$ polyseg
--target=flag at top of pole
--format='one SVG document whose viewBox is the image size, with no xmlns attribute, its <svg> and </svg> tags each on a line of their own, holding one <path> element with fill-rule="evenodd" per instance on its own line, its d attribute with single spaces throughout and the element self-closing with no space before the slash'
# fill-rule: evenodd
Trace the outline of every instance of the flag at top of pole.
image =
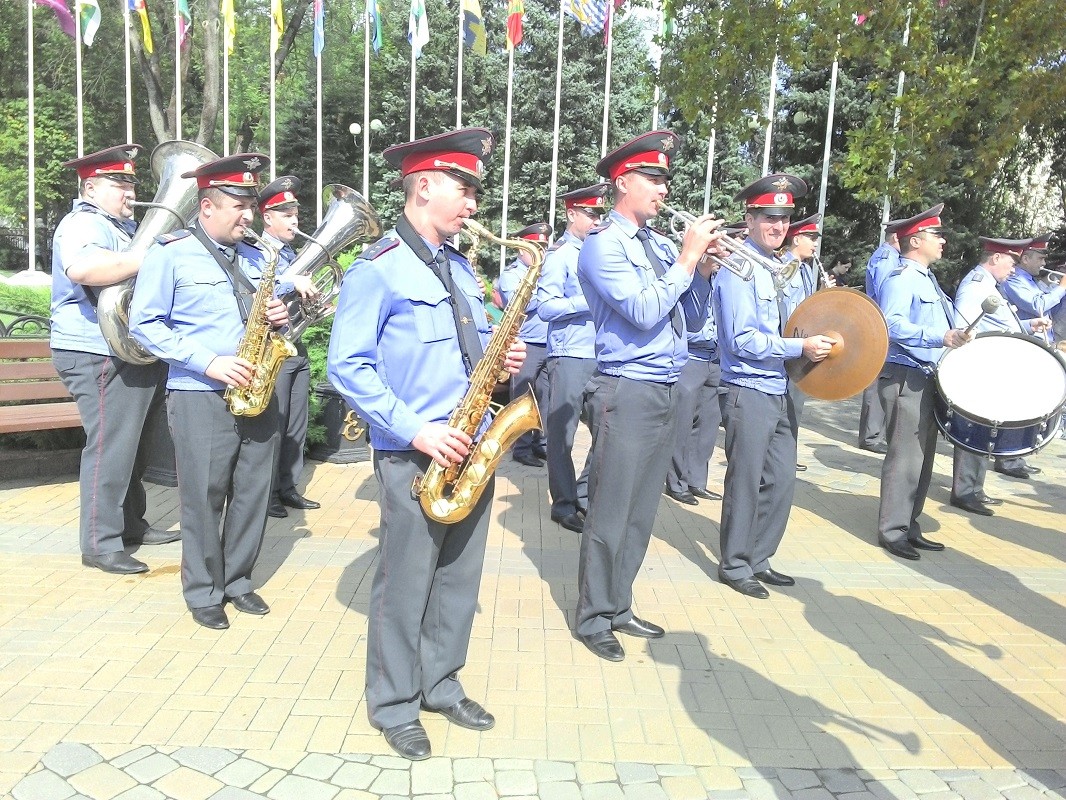
<svg viewBox="0 0 1066 800">
<path fill-rule="evenodd" d="M 77 0 L 82 34 L 82 39 L 87 47 L 91 47 L 94 41 L 97 32 L 100 26 L 101 16 L 101 11 L 97 0 Z"/>
<path fill-rule="evenodd" d="M 367 0 L 367 15 L 369 20 L 370 30 L 370 41 L 375 53 L 379 52 L 382 45 L 381 25 L 376 0 Z"/>
<path fill-rule="evenodd" d="M 412 0 L 410 9 L 408 39 L 411 45 L 414 58 L 419 58 L 423 47 L 428 43 L 430 37 L 424 0 Z"/>
<path fill-rule="evenodd" d="M 597 34 L 605 29 L 608 18 L 610 0 L 564 0 L 563 10 L 564 14 L 573 18 L 581 25 L 581 36 L 589 36 Z"/>
<path fill-rule="evenodd" d="M 178 30 L 179 45 L 181 49 L 187 48 L 189 43 L 192 21 L 188 0 L 177 0 Z"/>
<path fill-rule="evenodd" d="M 479 0 L 460 0 L 463 14 L 463 40 L 465 47 L 480 56 L 485 56 L 487 52 L 487 42 L 483 16 Z"/>
<path fill-rule="evenodd" d="M 236 25 L 234 5 L 234 0 L 221 0 L 221 11 L 223 19 L 224 38 L 226 53 L 232 56 L 235 44 Z"/>
<path fill-rule="evenodd" d="M 523 38 L 523 25 L 524 7 L 523 0 L 509 0 L 508 5 L 507 28 L 507 50 L 514 50 L 521 42 Z"/>
<path fill-rule="evenodd" d="M 64 33 L 72 38 L 76 37 L 74 19 L 63 0 L 34 0 L 37 4 L 43 6 L 52 10 L 61 29 Z"/>
<path fill-rule="evenodd" d="M 273 54 L 278 50 L 284 30 L 284 13 L 282 4 L 282 0 L 271 0 L 271 53 Z"/>
<path fill-rule="evenodd" d="M 313 33 L 313 47 L 315 58 L 320 58 L 325 45 L 324 36 L 324 0 L 314 0 L 313 11 L 314 16 Z"/>
<path fill-rule="evenodd" d="M 149 54 L 153 53 L 153 41 L 146 0 L 129 0 L 129 10 L 137 12 L 140 19 L 142 32 L 142 43 L 144 51 Z"/>
</svg>

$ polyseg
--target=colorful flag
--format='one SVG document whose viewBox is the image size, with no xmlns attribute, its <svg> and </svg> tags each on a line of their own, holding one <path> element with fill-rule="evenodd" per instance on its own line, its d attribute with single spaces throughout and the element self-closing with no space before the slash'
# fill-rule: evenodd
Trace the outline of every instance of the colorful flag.
<svg viewBox="0 0 1066 800">
<path fill-rule="evenodd" d="M 370 40 L 375 53 L 379 52 L 382 45 L 381 25 L 376 0 L 367 0 L 367 8 L 366 10 L 370 27 Z"/>
<path fill-rule="evenodd" d="M 410 9 L 409 22 L 408 40 L 412 47 L 414 57 L 419 59 L 423 47 L 428 43 L 430 37 L 424 0 L 412 0 Z"/>
<path fill-rule="evenodd" d="M 275 53 L 279 47 L 284 30 L 284 13 L 282 4 L 282 0 L 271 0 L 271 54 Z"/>
<path fill-rule="evenodd" d="M 485 27 L 479 0 L 461 0 L 463 13 L 463 39 L 465 47 L 477 55 L 486 56 L 487 47 Z"/>
<path fill-rule="evenodd" d="M 315 58 L 320 58 L 325 45 L 324 34 L 324 0 L 314 0 L 313 11 L 314 16 L 313 35 L 313 47 Z"/>
<path fill-rule="evenodd" d="M 607 22 L 610 0 L 567 0 L 564 4 L 564 13 L 573 18 L 581 25 L 581 36 L 590 36 L 604 30 Z"/>
<path fill-rule="evenodd" d="M 60 27 L 63 32 L 72 38 L 76 38 L 75 20 L 63 0 L 34 0 L 37 4 L 43 6 L 52 10 Z"/>
<path fill-rule="evenodd" d="M 523 0 L 508 0 L 507 33 L 507 50 L 513 50 L 521 43 L 523 36 L 523 23 L 524 9 Z"/>
<path fill-rule="evenodd" d="M 140 18 L 142 31 L 142 40 L 143 48 L 146 53 L 151 54 L 154 48 L 146 0 L 128 0 L 128 10 L 137 12 Z"/>
<path fill-rule="evenodd" d="M 189 43 L 192 22 L 191 13 L 187 0 L 177 0 L 179 46 L 183 49 L 187 47 Z"/>
<path fill-rule="evenodd" d="M 625 0 L 613 0 L 613 3 L 608 2 L 607 15 L 607 19 L 604 24 L 604 45 L 606 46 L 610 39 L 612 25 L 611 20 L 612 15 L 624 4 Z"/>
<path fill-rule="evenodd" d="M 101 14 L 100 8 L 97 0 L 77 0 L 77 4 L 82 35 L 82 40 L 86 47 L 91 47 L 94 41 L 97 32 L 100 26 Z"/>
<path fill-rule="evenodd" d="M 234 0 L 221 0 L 221 13 L 223 18 L 224 40 L 227 54 L 232 55 L 234 51 L 235 41 L 236 26 L 234 4 Z"/>
</svg>

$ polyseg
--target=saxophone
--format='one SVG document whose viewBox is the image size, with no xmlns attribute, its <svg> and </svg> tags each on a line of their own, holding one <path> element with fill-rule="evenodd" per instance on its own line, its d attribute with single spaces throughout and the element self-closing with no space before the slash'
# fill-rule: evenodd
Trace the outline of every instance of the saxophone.
<svg viewBox="0 0 1066 800">
<path fill-rule="evenodd" d="M 273 394 L 277 377 L 284 360 L 295 355 L 297 351 L 294 345 L 274 330 L 267 317 L 267 305 L 274 296 L 275 273 L 279 255 L 279 251 L 249 229 L 245 235 L 266 252 L 267 262 L 247 320 L 246 329 L 235 355 L 252 363 L 254 372 L 250 384 L 245 387 L 229 387 L 225 390 L 224 397 L 232 414 L 236 416 L 257 416 L 265 410 Z"/>
<path fill-rule="evenodd" d="M 489 427 L 461 463 L 443 467 L 433 461 L 423 477 L 416 478 L 412 490 L 426 515 L 436 521 L 449 524 L 461 521 L 472 511 L 503 456 L 521 434 L 544 426 L 534 395 L 531 391 L 499 410 Z M 526 251 L 533 261 L 516 290 L 491 338 L 484 355 L 473 371 L 468 390 L 448 420 L 448 425 L 462 430 L 472 437 L 478 432 L 486 413 L 490 410 L 493 387 L 509 375 L 504 368 L 505 359 L 526 315 L 526 308 L 536 287 L 543 259 L 543 249 L 535 243 L 520 239 L 510 240 L 497 237 L 481 225 L 469 219 L 464 219 L 467 235 L 473 240 L 469 253 L 476 254 L 479 241 L 483 236 L 494 244 Z"/>
</svg>

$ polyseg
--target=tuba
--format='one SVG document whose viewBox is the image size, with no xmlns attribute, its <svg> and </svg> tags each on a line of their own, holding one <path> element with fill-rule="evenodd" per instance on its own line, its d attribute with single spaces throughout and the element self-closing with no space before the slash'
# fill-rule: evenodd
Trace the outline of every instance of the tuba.
<svg viewBox="0 0 1066 800">
<path fill-rule="evenodd" d="M 290 314 L 289 330 L 285 337 L 296 342 L 307 328 L 332 315 L 336 309 L 336 299 L 339 294 L 343 271 L 334 258 L 356 241 L 377 238 L 381 236 L 381 225 L 379 217 L 367 200 L 358 192 L 342 184 L 331 184 L 325 188 L 323 194 L 328 203 L 322 222 L 314 234 L 309 235 L 296 228 L 296 234 L 308 241 L 285 272 L 290 275 L 305 275 L 311 277 L 319 295 L 306 299 L 290 295 L 285 298 Z"/>
<path fill-rule="evenodd" d="M 534 395 L 531 391 L 499 410 L 489 427 L 461 463 L 443 467 L 433 461 L 424 476 L 416 478 L 412 490 L 426 515 L 436 521 L 449 524 L 463 520 L 474 508 L 502 457 L 524 432 L 544 427 Z M 476 253 L 479 239 L 485 237 L 495 244 L 526 251 L 531 257 L 532 263 L 520 282 L 492 336 L 484 355 L 471 374 L 469 388 L 447 423 L 474 437 L 480 428 L 485 415 L 490 409 L 493 389 L 507 374 L 503 367 L 506 357 L 526 315 L 526 308 L 537 285 L 544 253 L 540 246 L 530 241 L 501 239 L 471 219 L 463 219 L 467 234 L 474 241 L 469 252 Z"/>
<path fill-rule="evenodd" d="M 149 208 L 138 228 L 127 250 L 147 250 L 156 237 L 185 226 L 197 209 L 197 181 L 193 178 L 180 178 L 181 174 L 192 170 L 217 158 L 215 154 L 205 147 L 189 141 L 168 141 L 160 144 L 153 151 L 151 159 L 152 172 L 157 177 L 158 189 L 152 202 L 133 202 L 134 206 Z M 117 357 L 131 364 L 146 365 L 158 360 L 129 334 L 129 308 L 135 284 L 135 275 L 116 284 L 105 287 L 98 293 L 97 309 L 98 323 L 106 342 Z"/>
</svg>

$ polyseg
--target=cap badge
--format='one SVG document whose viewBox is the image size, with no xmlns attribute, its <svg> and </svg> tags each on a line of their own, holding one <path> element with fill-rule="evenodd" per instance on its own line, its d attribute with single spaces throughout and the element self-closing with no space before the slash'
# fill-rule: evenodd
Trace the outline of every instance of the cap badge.
<svg viewBox="0 0 1066 800">
<path fill-rule="evenodd" d="M 292 180 L 289 178 L 282 178 L 279 182 L 279 187 L 283 190 L 288 190 L 292 188 Z"/>
<path fill-rule="evenodd" d="M 781 192 L 774 195 L 774 205 L 784 205 L 788 204 L 789 200 L 789 195 L 785 193 Z"/>
<path fill-rule="evenodd" d="M 283 195 L 285 201 L 291 201 L 295 199 L 294 194 L 290 191 L 285 191 Z"/>
<path fill-rule="evenodd" d="M 138 153 L 139 152 L 137 148 L 131 148 L 125 151 L 126 157 L 131 160 L 136 158 Z"/>
<path fill-rule="evenodd" d="M 672 151 L 675 145 L 674 139 L 670 137 L 665 137 L 660 140 L 661 147 L 663 151 L 667 152 Z"/>
<path fill-rule="evenodd" d="M 125 162 L 123 169 L 129 171 L 133 171 L 133 164 L 129 162 Z"/>
<path fill-rule="evenodd" d="M 491 138 L 482 138 L 481 141 L 482 151 L 482 155 L 489 155 L 492 150 L 492 142 Z"/>
<path fill-rule="evenodd" d="M 258 157 L 254 157 L 244 161 L 245 166 L 250 170 L 255 170 L 259 168 L 262 163 Z"/>
<path fill-rule="evenodd" d="M 790 182 L 786 178 L 782 177 L 774 181 L 772 185 L 781 192 L 785 192 L 790 186 Z"/>
<path fill-rule="evenodd" d="M 476 161 L 475 167 L 475 171 L 476 175 L 479 179 L 484 177 L 484 164 L 480 159 Z"/>
<path fill-rule="evenodd" d="M 658 159 L 659 163 L 664 165 L 668 163 L 667 155 L 661 151 L 658 155 Z"/>
</svg>

